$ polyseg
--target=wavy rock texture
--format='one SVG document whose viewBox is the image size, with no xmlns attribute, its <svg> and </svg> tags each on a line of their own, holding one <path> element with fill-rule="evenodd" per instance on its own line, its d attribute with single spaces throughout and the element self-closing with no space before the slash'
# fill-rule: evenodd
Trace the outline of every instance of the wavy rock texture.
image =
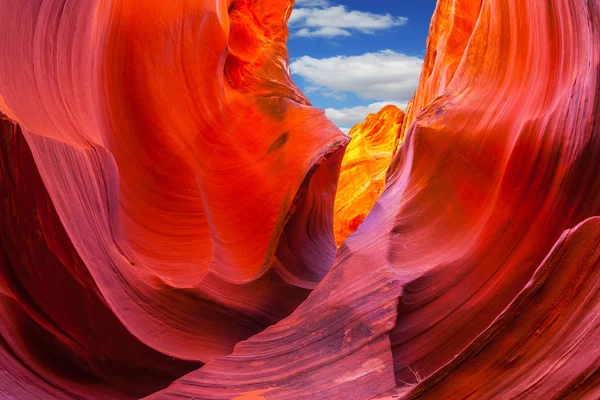
<svg viewBox="0 0 600 400">
<path fill-rule="evenodd" d="M 393 155 L 401 143 L 400 136 L 404 112 L 393 105 L 388 105 L 375 114 L 371 114 L 361 123 L 353 127 L 349 133 L 351 141 L 347 147 L 343 158 L 335 201 L 334 218 L 334 231 L 336 242 L 338 246 L 351 234 L 355 231 L 369 213 L 383 191 L 385 184 L 385 177 Z"/>
<path fill-rule="evenodd" d="M 597 345 L 600 338 L 600 328 L 598 321 L 600 286 L 600 217 L 595 217 L 587 220 L 575 228 L 564 233 L 526 285 L 510 304 L 485 331 L 480 334 L 461 354 L 409 393 L 409 398 L 465 398 L 474 393 L 480 398 L 598 398 L 600 394 L 600 350 Z"/>
<path fill-rule="evenodd" d="M 383 398 L 598 398 L 600 383 L 599 322 L 600 218 L 600 3 L 596 0 L 440 0 L 433 18 L 421 82 L 405 116 L 390 108 L 358 126 L 344 162 L 342 156 L 347 140 L 292 84 L 287 73 L 285 23 L 291 8 L 287 1 L 174 1 L 159 5 L 117 1 L 17 0 L 0 3 L 0 44 L 4 57 L 0 60 L 1 166 L 0 352 L 0 393 L 7 398 L 195 398 L 210 399 Z M 334 212 L 337 241 L 354 229 L 353 221 L 369 213 L 335 253 Z M 369 187 L 352 197 L 349 182 L 357 177 Z M 366 152 L 372 156 L 358 164 L 354 178 L 352 164 Z M 340 189 L 334 211 L 336 184 L 342 162 Z M 354 201 L 347 214 L 338 211 Z"/>
<path fill-rule="evenodd" d="M 292 7 L 282 1 L 183 1 L 137 4 L 127 1 L 3 1 L 0 5 L 0 49 L 0 106 L 4 114 L 1 150 L 2 236 L 0 329 L 6 365 L 0 386 L 6 395 L 22 398 L 73 396 L 78 397 L 138 397 L 151 393 L 210 360 L 230 353 L 234 345 L 290 314 L 325 275 L 334 261 L 333 204 L 343 149 L 348 140 L 319 110 L 313 109 L 291 81 L 287 71 L 286 22 Z"/>
</svg>

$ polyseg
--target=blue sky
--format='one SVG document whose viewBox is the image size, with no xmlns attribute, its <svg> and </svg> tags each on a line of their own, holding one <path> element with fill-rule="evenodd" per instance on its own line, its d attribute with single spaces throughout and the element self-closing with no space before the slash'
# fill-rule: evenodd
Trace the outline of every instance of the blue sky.
<svg viewBox="0 0 600 400">
<path fill-rule="evenodd" d="M 376 112 L 386 104 L 393 103 L 403 108 L 414 92 L 417 85 L 425 50 L 425 45 L 431 17 L 435 8 L 436 0 L 297 0 L 288 25 L 290 33 L 288 44 L 292 77 L 314 105 L 325 110 L 329 118 L 346 132 L 355 123 L 361 122 L 370 112 Z"/>
</svg>

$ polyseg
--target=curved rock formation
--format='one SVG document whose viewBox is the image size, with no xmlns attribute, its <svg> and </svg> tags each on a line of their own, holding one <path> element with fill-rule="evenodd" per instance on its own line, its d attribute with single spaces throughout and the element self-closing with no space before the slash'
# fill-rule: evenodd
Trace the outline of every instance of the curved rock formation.
<svg viewBox="0 0 600 400">
<path fill-rule="evenodd" d="M 440 0 L 433 18 L 421 82 L 405 116 L 390 107 L 355 128 L 346 158 L 341 162 L 347 139 L 293 86 L 287 72 L 285 23 L 292 8 L 287 0 L 175 1 L 159 5 L 121 1 L 14 0 L 0 3 L 0 49 L 1 170 L 0 235 L 0 395 L 15 398 L 190 398 L 217 399 L 382 398 L 598 398 L 600 388 L 599 317 L 600 217 L 600 3 L 596 0 Z M 358 229 L 335 250 L 334 229 L 339 243 L 366 214 Z M 342 168 L 334 225 L 334 199 L 341 164 Z M 352 197 L 352 182 L 363 182 Z"/>
<path fill-rule="evenodd" d="M 1 27 L 0 96 L 2 113 L 2 230 L 1 286 L 3 310 L 0 323 L 5 350 L 27 370 L 9 369 L 0 386 L 11 396 L 31 398 L 58 391 L 77 397 L 147 395 L 214 358 L 231 352 L 233 345 L 285 317 L 301 303 L 332 266 L 336 250 L 332 230 L 334 197 L 343 149 L 348 139 L 305 99 L 291 81 L 287 71 L 286 22 L 292 9 L 287 2 L 199 1 L 136 4 L 126 1 L 14 1 L 0 3 Z"/>
<path fill-rule="evenodd" d="M 475 395 L 480 398 L 568 398 L 572 399 L 597 398 L 600 394 L 600 350 L 597 345 L 600 340 L 600 327 L 598 323 L 600 287 L 600 217 L 593 217 L 563 234 L 527 284 L 487 329 L 483 332 L 458 356 L 410 392 L 406 398 L 463 398 Z"/>
<path fill-rule="evenodd" d="M 336 196 L 334 214 L 334 231 L 336 242 L 338 246 L 351 234 L 355 231 L 369 213 L 383 191 L 385 184 L 385 177 L 393 155 L 401 143 L 400 136 L 404 112 L 393 105 L 388 105 L 375 114 L 371 114 L 361 123 L 353 127 L 349 133 L 351 141 L 347 147 L 343 158 Z"/>
</svg>

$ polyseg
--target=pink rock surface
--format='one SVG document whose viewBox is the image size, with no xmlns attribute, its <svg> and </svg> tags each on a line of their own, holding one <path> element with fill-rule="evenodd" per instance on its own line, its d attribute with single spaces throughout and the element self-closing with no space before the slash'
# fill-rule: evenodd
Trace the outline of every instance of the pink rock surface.
<svg viewBox="0 0 600 400">
<path fill-rule="evenodd" d="M 286 25 L 292 6 L 287 0 L 177 1 L 156 4 L 119 1 L 13 0 L 0 3 L 0 172 L 0 396 L 11 398 L 153 398 L 252 399 L 545 398 L 598 398 L 600 372 L 598 292 L 600 225 L 600 2 L 596 0 L 440 0 L 433 18 L 421 82 L 404 118 L 383 191 L 360 227 L 336 249 L 333 232 L 334 197 L 347 138 L 294 87 L 287 72 Z"/>
</svg>

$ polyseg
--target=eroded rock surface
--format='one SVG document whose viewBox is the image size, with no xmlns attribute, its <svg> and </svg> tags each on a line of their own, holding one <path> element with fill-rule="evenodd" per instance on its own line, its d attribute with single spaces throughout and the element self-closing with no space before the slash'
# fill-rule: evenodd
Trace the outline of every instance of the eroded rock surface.
<svg viewBox="0 0 600 400">
<path fill-rule="evenodd" d="M 596 0 L 439 0 L 432 22 L 420 85 L 405 113 L 388 107 L 356 127 L 345 157 L 347 138 L 293 86 L 287 71 L 286 28 L 292 5 L 288 0 L 132 2 L 123 1 L 12 0 L 0 3 L 0 127 L 0 250 L 0 396 L 16 398 L 79 398 L 326 399 L 597 398 L 600 394 L 600 313 L 598 309 L 600 258 L 600 2 Z"/>
</svg>

